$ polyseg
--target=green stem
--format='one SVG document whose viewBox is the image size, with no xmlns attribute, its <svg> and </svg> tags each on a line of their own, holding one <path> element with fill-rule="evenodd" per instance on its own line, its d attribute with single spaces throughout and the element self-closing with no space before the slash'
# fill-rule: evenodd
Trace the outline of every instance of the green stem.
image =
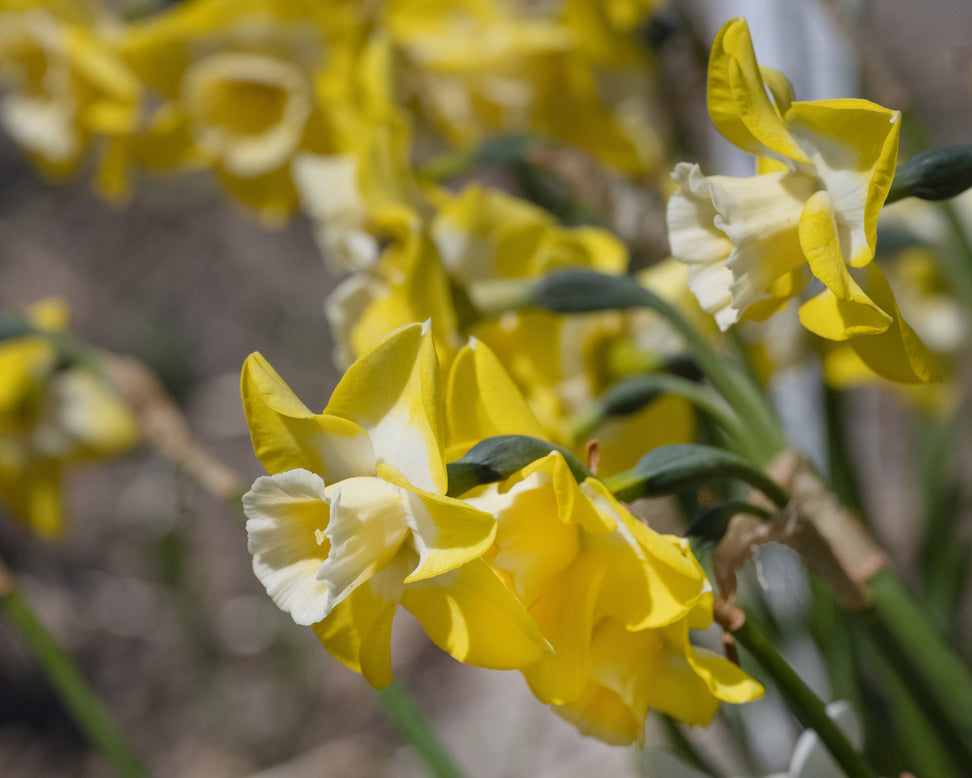
<svg viewBox="0 0 972 778">
<path fill-rule="evenodd" d="M 889 569 L 884 568 L 867 580 L 867 586 L 874 599 L 874 606 L 860 614 L 873 639 L 913 694 L 916 702 L 936 725 L 939 734 L 962 764 L 972 765 L 972 678 L 967 667 L 942 641 L 923 611 L 917 606 Z"/>
<path fill-rule="evenodd" d="M 573 425 L 573 434 L 575 439 L 581 439 L 595 426 L 609 416 L 625 415 L 608 407 L 620 387 L 635 384 L 644 378 L 650 382 L 652 391 L 658 394 L 664 393 L 677 395 L 687 400 L 714 419 L 731 437 L 741 452 L 751 459 L 759 458 L 759 448 L 744 425 L 740 421 L 729 406 L 697 383 L 679 376 L 662 373 L 653 373 L 643 376 L 635 376 L 624 380 L 615 386 L 599 399 L 592 411 L 576 419 Z"/>
<path fill-rule="evenodd" d="M 49 682 L 80 729 L 94 746 L 100 751 L 119 775 L 125 778 L 140 778 L 149 774 L 112 721 L 108 713 L 69 658 L 34 614 L 27 603 L 16 589 L 11 574 L 0 563 L 0 609 L 18 632 L 43 670 Z"/>
<path fill-rule="evenodd" d="M 757 452 L 757 464 L 764 465 L 786 448 L 787 443 L 781 427 L 765 396 L 743 371 L 720 359 L 708 343 L 675 308 L 659 297 L 651 306 L 680 332 L 704 373 L 741 419 L 745 419 L 751 431 L 750 437 Z"/>
<path fill-rule="evenodd" d="M 814 730 L 833 757 L 849 778 L 877 778 L 877 773 L 854 749 L 840 730 L 827 715 L 824 704 L 803 681 L 762 634 L 748 620 L 732 633 L 738 642 L 748 650 L 774 681 L 791 710 L 803 726 Z"/>
<path fill-rule="evenodd" d="M 413 699 L 403 687 L 394 682 L 378 692 L 379 699 L 387 715 L 396 729 L 405 741 L 413 746 L 425 763 L 431 775 L 437 778 L 461 778 L 462 774 L 452 761 L 431 729 Z"/>
<path fill-rule="evenodd" d="M 865 641 L 862 634 L 856 642 L 861 644 L 863 665 L 871 672 L 878 681 L 882 704 L 888 725 L 892 727 L 908 769 L 917 775 L 939 778 L 956 778 L 956 774 L 942 740 L 940 731 L 933 720 L 916 703 L 910 691 L 873 641 Z M 874 739 L 871 749 L 872 756 L 876 761 L 888 752 L 886 728 L 882 728 Z M 901 769 L 898 764 L 895 769 L 889 766 L 883 768 L 888 771 Z"/>
</svg>

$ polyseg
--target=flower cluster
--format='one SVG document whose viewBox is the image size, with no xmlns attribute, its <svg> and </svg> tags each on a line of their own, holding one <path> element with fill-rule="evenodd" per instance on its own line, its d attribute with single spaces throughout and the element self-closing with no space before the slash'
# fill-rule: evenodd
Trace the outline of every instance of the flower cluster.
<svg viewBox="0 0 972 778">
<path fill-rule="evenodd" d="M 648 86 L 629 76 L 630 86 L 609 98 L 599 86 L 598 76 L 609 69 L 637 73 L 644 56 L 633 43 L 632 28 L 651 11 L 649 3 L 617 3 L 609 12 L 586 0 L 527 14 L 500 0 L 467 0 L 457 3 L 398 2 L 348 3 L 283 2 L 278 0 L 192 0 L 127 23 L 94 3 L 77 4 L 55 0 L 6 0 L 0 4 L 0 122 L 44 172 L 66 176 L 77 168 L 88 146 L 98 147 L 98 190 L 115 200 L 128 197 L 132 169 L 164 171 L 206 167 L 230 193 L 270 225 L 284 220 L 298 206 L 296 161 L 303 159 L 336 201 L 329 213 L 346 221 L 365 203 L 371 208 L 406 198 L 410 184 L 406 171 L 412 116 L 437 141 L 470 146 L 497 132 L 530 132 L 582 147 L 619 171 L 640 175 L 658 164 L 658 143 L 644 95 Z"/>
<path fill-rule="evenodd" d="M 511 432 L 542 432 L 495 356 L 478 340 L 464 346 L 452 362 L 443 404 L 438 365 L 430 325 L 411 324 L 393 332 L 357 360 L 342 378 L 322 414 L 307 409 L 259 354 L 250 355 L 243 370 L 242 394 L 254 449 L 269 475 L 259 478 L 243 499 L 254 571 L 276 603 L 300 624 L 310 625 L 333 655 L 380 688 L 391 681 L 390 629 L 398 604 L 415 616 L 433 641 L 460 661 L 488 668 L 521 670 L 535 695 L 584 732 L 616 744 L 641 740 L 647 711 L 653 707 L 696 725 L 708 723 L 721 701 L 743 702 L 761 695 L 762 687 L 726 659 L 690 645 L 689 630 L 707 627 L 713 616 L 709 583 L 683 540 L 658 534 L 633 518 L 594 477 L 578 484 L 558 452 L 536 461 L 506 480 L 450 498 L 446 463 L 483 437 Z"/>
</svg>

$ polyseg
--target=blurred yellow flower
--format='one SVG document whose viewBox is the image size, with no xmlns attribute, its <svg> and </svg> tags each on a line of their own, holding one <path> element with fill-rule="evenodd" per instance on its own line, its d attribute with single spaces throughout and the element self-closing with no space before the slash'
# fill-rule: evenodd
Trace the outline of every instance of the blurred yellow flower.
<svg viewBox="0 0 972 778">
<path fill-rule="evenodd" d="M 545 14 L 508 3 L 485 0 L 438 1 L 430 2 L 390 2 L 385 5 L 384 23 L 401 57 L 403 101 L 415 103 L 420 114 L 429 118 L 453 145 L 468 147 L 493 134 L 530 132 L 555 138 L 582 149 L 608 165 L 628 174 L 643 175 L 657 164 L 659 143 L 649 119 L 650 107 L 646 102 L 647 86 L 644 74 L 632 69 L 614 84 L 620 94 L 607 96 L 594 64 L 605 49 L 596 32 L 575 12 Z"/>
<path fill-rule="evenodd" d="M 708 73 L 708 105 L 713 124 L 728 140 L 759 158 L 759 174 L 751 178 L 704 177 L 696 164 L 680 163 L 672 174 L 680 189 L 669 200 L 667 219 L 673 255 L 688 266 L 689 282 L 703 308 L 714 315 L 720 329 L 727 329 L 744 314 L 757 319 L 768 316 L 805 288 L 808 270 L 825 288 L 801 306 L 800 320 L 807 329 L 830 340 L 870 339 L 854 347 L 876 372 L 898 381 L 930 381 L 939 377 L 933 358 L 898 315 L 888 286 L 872 262 L 875 249 L 876 222 L 894 176 L 901 115 L 866 101 L 851 99 L 793 102 L 789 82 L 780 74 L 757 64 L 745 20 L 735 19 L 723 26 L 713 44 Z M 867 266 L 866 279 L 852 271 Z"/>
<path fill-rule="evenodd" d="M 361 139 L 357 135 L 375 120 L 388 93 L 387 85 L 373 80 L 390 77 L 349 31 L 351 17 L 310 2 L 280 2 L 276 0 L 193 0 L 129 27 L 121 48 L 128 63 L 162 101 L 137 139 L 137 162 L 151 169 L 166 170 L 189 165 L 211 166 L 228 193 L 253 209 L 265 223 L 278 224 L 293 211 L 299 201 L 290 166 L 300 154 L 327 156 L 356 153 Z"/>
<path fill-rule="evenodd" d="M 312 625 L 327 650 L 378 688 L 391 682 L 390 629 L 399 602 L 416 617 L 435 643 L 461 661 L 480 666 L 510 670 L 536 661 L 549 648 L 524 609 L 482 559 L 495 537 L 495 519 L 446 495 L 447 483 L 438 363 L 428 326 L 414 324 L 395 331 L 353 364 L 341 380 L 323 413 L 313 414 L 293 393 L 259 354 L 251 355 L 244 366 L 242 384 L 243 403 L 256 454 L 270 475 L 259 478 L 243 499 L 254 571 L 275 602 L 299 624 Z"/>
<path fill-rule="evenodd" d="M 61 491 L 62 473 L 68 466 L 121 453 L 134 445 L 138 438 L 136 423 L 129 411 L 104 378 L 85 365 L 62 367 L 56 345 L 42 334 L 8 337 L 0 342 L 0 495 L 10 510 L 40 536 L 53 537 L 63 532 L 64 520 Z M 25 320 L 36 329 L 55 333 L 67 326 L 67 309 L 60 301 L 50 300 L 31 306 Z"/>
<path fill-rule="evenodd" d="M 133 74 L 127 69 L 112 48 L 117 29 L 108 15 L 93 4 L 34 0 L 6 0 L 0 4 L 0 84 L 4 93 L 0 101 L 0 123 L 42 172 L 58 180 L 76 171 L 90 145 L 95 145 L 100 160 L 94 184 L 103 196 L 120 200 L 128 194 L 127 168 L 128 138 L 136 130 L 142 88 Z"/>
</svg>

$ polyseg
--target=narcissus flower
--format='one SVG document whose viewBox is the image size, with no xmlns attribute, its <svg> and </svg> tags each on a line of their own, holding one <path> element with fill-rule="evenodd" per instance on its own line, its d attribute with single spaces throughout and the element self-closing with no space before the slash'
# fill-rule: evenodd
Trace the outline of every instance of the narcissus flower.
<svg viewBox="0 0 972 778">
<path fill-rule="evenodd" d="M 313 413 L 299 400 L 259 354 L 250 355 L 244 366 L 242 384 L 243 402 L 255 452 L 270 475 L 259 478 L 243 499 L 254 571 L 276 603 L 300 624 L 312 625 L 325 647 L 344 664 L 362 673 L 373 686 L 382 687 L 391 681 L 390 631 L 398 603 L 414 614 L 435 643 L 465 663 L 500 669 L 517 668 L 537 660 L 549 648 L 523 607 L 481 557 L 495 539 L 496 519 L 446 495 L 447 479 L 443 455 L 444 435 L 437 359 L 428 325 L 409 325 L 391 334 L 351 366 L 338 385 L 323 413 Z"/>
<path fill-rule="evenodd" d="M 643 742 L 645 717 L 652 707 L 692 724 L 708 724 L 721 701 L 744 702 L 762 695 L 762 687 L 726 659 L 690 646 L 688 628 L 705 628 L 712 620 L 712 597 L 708 583 L 684 540 L 657 534 L 629 514 L 598 480 L 589 478 L 578 485 L 560 454 L 552 452 L 501 483 L 477 488 L 463 496 L 467 502 L 498 517 L 494 552 L 487 559 L 504 574 L 555 651 L 521 670 L 535 695 L 584 732 L 611 743 Z"/>
<path fill-rule="evenodd" d="M 254 210 L 266 223 L 279 223 L 295 209 L 298 198 L 290 167 L 301 153 L 326 156 L 357 153 L 359 134 L 380 118 L 368 110 L 372 97 L 382 103 L 383 86 L 371 83 L 377 70 L 361 63 L 368 53 L 358 48 L 355 35 L 345 35 L 348 15 L 310 3 L 267 0 L 195 0 L 130 26 L 121 48 L 127 62 L 160 99 L 158 107 L 136 139 L 137 161 L 148 169 L 165 170 L 194 165 L 210 166 L 229 193 Z"/>
<path fill-rule="evenodd" d="M 136 423 L 128 409 L 104 378 L 82 364 L 61 368 L 57 346 L 43 334 L 10 337 L 0 342 L 0 495 L 10 510 L 40 536 L 53 537 L 64 531 L 61 483 L 64 470 L 74 464 L 106 457 L 123 452 L 133 446 L 138 438 Z M 37 329 L 55 332 L 65 329 L 68 314 L 64 304 L 51 300 L 33 305 L 27 312 L 27 321 Z"/>
<path fill-rule="evenodd" d="M 655 164 L 659 144 L 653 128 L 647 123 L 643 74 L 631 71 L 613 101 L 605 94 L 588 54 L 602 54 L 605 46 L 587 24 L 577 24 L 576 13 L 563 20 L 538 12 L 522 12 L 510 3 L 463 0 L 450 2 L 388 3 L 382 20 L 401 57 L 400 69 L 407 98 L 414 99 L 421 114 L 430 118 L 453 145 L 471 146 L 491 134 L 530 132 L 557 138 L 585 150 L 608 165 L 628 174 L 643 174 Z"/>
<path fill-rule="evenodd" d="M 825 289 L 802 305 L 799 318 L 806 328 L 825 338 L 843 341 L 865 336 L 881 339 L 877 350 L 886 360 L 866 359 L 879 374 L 895 364 L 893 380 L 926 381 L 938 377 L 933 359 L 901 319 L 873 261 L 877 220 L 894 176 L 901 115 L 864 100 L 850 99 L 793 102 L 791 86 L 781 74 L 757 64 L 745 20 L 735 19 L 723 26 L 713 44 L 708 73 L 708 105 L 713 124 L 727 139 L 758 158 L 758 175 L 751 177 L 703 176 L 698 166 L 680 162 L 673 175 L 679 189 L 669 201 L 667 220 L 673 255 L 688 266 L 689 281 L 700 303 L 724 330 L 744 316 L 765 318 L 803 290 L 811 274 Z M 859 275 L 866 266 L 868 278 Z"/>
<path fill-rule="evenodd" d="M 0 85 L 5 93 L 0 101 L 0 122 L 42 172 L 58 179 L 75 172 L 90 145 L 96 145 L 100 160 L 95 183 L 102 195 L 117 199 L 127 195 L 127 140 L 136 128 L 142 87 L 113 50 L 114 26 L 109 16 L 90 3 L 55 3 L 25 0 L 21 2 L 4 2 L 0 8 Z"/>
</svg>

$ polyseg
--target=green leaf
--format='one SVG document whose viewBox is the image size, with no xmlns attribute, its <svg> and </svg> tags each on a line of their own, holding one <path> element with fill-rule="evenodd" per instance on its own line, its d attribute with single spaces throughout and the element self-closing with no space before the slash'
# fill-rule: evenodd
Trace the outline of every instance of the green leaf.
<svg viewBox="0 0 972 778">
<path fill-rule="evenodd" d="M 789 500 L 789 495 L 764 473 L 739 456 L 718 448 L 696 444 L 679 444 L 659 447 L 647 453 L 634 468 L 606 479 L 605 484 L 620 500 L 629 501 L 642 497 L 662 496 L 700 487 L 715 479 L 732 478 L 742 480 L 759 489 L 781 509 Z"/>
<path fill-rule="evenodd" d="M 477 444 L 461 458 L 447 465 L 449 486 L 448 495 L 454 497 L 461 495 L 478 485 L 502 481 L 536 460 L 556 451 L 562 455 L 578 483 L 593 475 L 569 450 L 539 439 L 522 435 L 503 435 L 485 439 Z"/>
</svg>

